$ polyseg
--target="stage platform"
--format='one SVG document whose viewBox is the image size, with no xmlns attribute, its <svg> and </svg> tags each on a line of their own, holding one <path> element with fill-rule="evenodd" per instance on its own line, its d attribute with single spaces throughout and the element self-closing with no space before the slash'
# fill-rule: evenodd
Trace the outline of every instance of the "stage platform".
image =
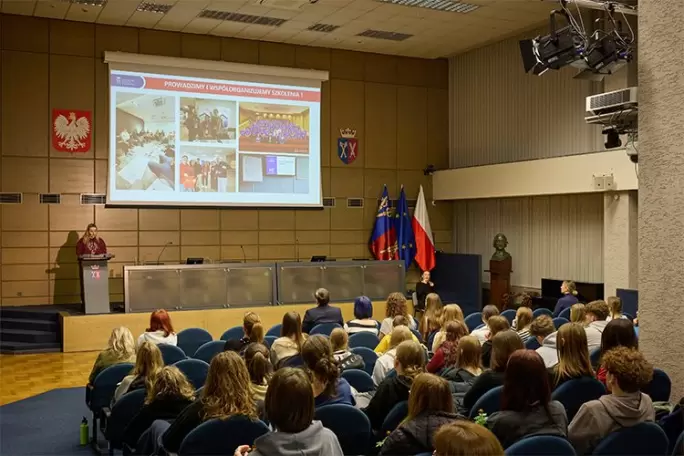
<svg viewBox="0 0 684 456">
<path fill-rule="evenodd" d="M 148 327 L 150 313 L 119 313 L 92 315 L 79 314 L 79 315 L 61 312 L 60 316 L 63 353 L 103 350 L 106 346 L 112 329 L 119 326 L 127 326 L 136 338 Z M 315 306 L 314 302 L 306 304 L 285 305 L 273 306 L 257 306 L 245 308 L 169 311 L 174 328 L 178 332 L 186 328 L 197 327 L 203 328 L 210 332 L 216 341 L 226 329 L 241 325 L 243 316 L 247 311 L 253 311 L 259 314 L 266 331 L 275 324 L 281 323 L 284 313 L 291 311 L 297 311 L 303 317 L 306 310 Z M 374 301 L 373 306 L 373 318 L 380 321 L 385 317 L 386 305 L 385 301 Z M 353 302 L 330 304 L 341 309 L 345 321 L 353 319 Z M 412 307 L 409 299 L 409 311 L 412 312 Z"/>
</svg>

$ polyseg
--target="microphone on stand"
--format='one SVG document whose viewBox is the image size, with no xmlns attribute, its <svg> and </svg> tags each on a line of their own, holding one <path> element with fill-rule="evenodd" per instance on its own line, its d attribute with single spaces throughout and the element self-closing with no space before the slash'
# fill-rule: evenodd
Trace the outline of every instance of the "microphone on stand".
<svg viewBox="0 0 684 456">
<path fill-rule="evenodd" d="M 158 266 L 160 264 L 160 260 L 163 253 L 167 247 L 168 246 L 173 244 L 172 241 L 169 241 L 165 243 L 158 256 L 157 262 L 156 262 Z"/>
<path fill-rule="evenodd" d="M 241 250 L 243 258 L 243 263 L 246 263 L 246 256 L 245 251 L 243 245 L 240 245 Z"/>
</svg>

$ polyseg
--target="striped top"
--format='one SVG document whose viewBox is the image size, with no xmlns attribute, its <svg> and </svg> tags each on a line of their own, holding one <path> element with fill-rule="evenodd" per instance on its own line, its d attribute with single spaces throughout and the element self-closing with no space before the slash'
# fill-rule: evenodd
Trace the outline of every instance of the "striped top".
<svg viewBox="0 0 684 456">
<path fill-rule="evenodd" d="M 368 332 L 373 334 L 377 336 L 378 334 L 377 321 L 370 319 L 365 319 L 363 320 L 355 319 L 346 323 L 344 328 L 349 335 L 361 332 Z"/>
</svg>

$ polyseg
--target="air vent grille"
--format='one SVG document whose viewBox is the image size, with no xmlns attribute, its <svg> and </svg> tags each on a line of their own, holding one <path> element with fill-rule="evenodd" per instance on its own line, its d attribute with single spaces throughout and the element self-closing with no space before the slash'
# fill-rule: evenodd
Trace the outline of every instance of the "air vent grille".
<svg viewBox="0 0 684 456">
<path fill-rule="evenodd" d="M 60 204 L 61 202 L 61 194 L 51 193 L 49 194 L 40 194 L 39 197 L 39 202 L 42 204 Z"/>
<path fill-rule="evenodd" d="M 630 101 L 631 97 L 631 92 L 629 88 L 624 90 L 616 91 L 590 97 L 590 108 L 594 110 L 606 107 L 613 106 L 625 103 Z"/>
<path fill-rule="evenodd" d="M 174 5 L 168 4 L 157 3 L 144 1 L 139 4 L 136 11 L 143 12 L 150 12 L 160 14 L 167 14 L 171 9 Z"/>
<path fill-rule="evenodd" d="M 362 198 L 348 198 L 347 201 L 347 207 L 350 208 L 363 208 L 364 206 L 364 199 Z"/>
<path fill-rule="evenodd" d="M 372 29 L 368 29 L 360 33 L 356 36 L 367 37 L 377 39 L 387 40 L 394 41 L 403 41 L 413 36 L 414 35 L 409 34 L 377 30 Z"/>
<path fill-rule="evenodd" d="M 84 205 L 106 204 L 106 195 L 102 194 L 80 194 L 80 204 Z"/>
<path fill-rule="evenodd" d="M 327 198 L 323 198 L 323 206 L 326 207 L 336 207 L 336 199 L 331 197 L 325 197 Z"/>
<path fill-rule="evenodd" d="M 4 192 L 0 192 L 0 204 L 21 204 L 23 200 L 23 194 L 21 193 Z"/>
<path fill-rule="evenodd" d="M 278 27 L 288 21 L 284 19 L 265 16 L 259 16 L 243 14 L 238 13 L 204 9 L 198 15 L 199 18 L 204 18 L 213 19 L 221 21 L 229 21 L 250 24 Z"/>
<path fill-rule="evenodd" d="M 465 13 L 469 13 L 479 8 L 481 6 L 457 1 L 445 0 L 375 0 L 385 3 L 389 3 L 397 5 L 417 7 L 449 12 Z"/>
<path fill-rule="evenodd" d="M 107 2 L 107 0 L 71 0 L 70 3 L 86 6 L 100 7 L 104 6 Z"/>
<path fill-rule="evenodd" d="M 317 23 L 307 28 L 309 29 L 306 30 L 325 33 L 329 33 L 335 30 L 340 27 L 337 25 L 325 24 L 321 23 Z"/>
</svg>

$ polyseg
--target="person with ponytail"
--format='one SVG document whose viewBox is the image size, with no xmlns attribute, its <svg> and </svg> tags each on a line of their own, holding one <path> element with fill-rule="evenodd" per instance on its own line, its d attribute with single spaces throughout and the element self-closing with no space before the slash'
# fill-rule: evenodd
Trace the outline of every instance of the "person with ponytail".
<svg viewBox="0 0 684 456">
<path fill-rule="evenodd" d="M 251 383 L 250 387 L 254 401 L 264 401 L 266 394 L 269 382 L 273 372 L 273 367 L 270 361 L 270 353 L 268 349 L 265 345 L 258 343 L 250 343 L 246 348 L 244 355 L 245 362 L 250 376 Z"/>
<path fill-rule="evenodd" d="M 425 351 L 421 345 L 411 340 L 407 340 L 397 346 L 394 364 L 396 375 L 385 378 L 379 385 L 368 406 L 363 410 L 369 418 L 373 430 L 379 430 L 385 418 L 394 406 L 398 403 L 409 399 L 409 393 L 415 377 L 424 372 L 426 360 Z"/>
<path fill-rule="evenodd" d="M 312 379 L 315 401 L 315 406 L 320 407 L 325 405 L 338 404 L 355 405 L 355 400 L 350 386 L 346 380 L 340 377 L 340 371 L 334 358 L 331 344 L 328 338 L 322 335 L 315 335 L 308 338 L 304 343 L 301 354 L 305 367 L 309 372 Z"/>
<path fill-rule="evenodd" d="M 243 357 L 247 345 L 251 343 L 256 343 L 263 344 L 265 336 L 265 331 L 261 321 L 259 315 L 254 312 L 249 311 L 244 314 L 243 321 L 243 326 L 244 336 L 240 339 L 228 339 L 224 345 L 224 351 L 236 351 Z"/>
<path fill-rule="evenodd" d="M 560 290 L 563 296 L 559 298 L 554 309 L 553 317 L 558 317 L 561 312 L 567 308 L 569 308 L 578 302 L 576 286 L 573 281 L 563 281 Z"/>
</svg>

